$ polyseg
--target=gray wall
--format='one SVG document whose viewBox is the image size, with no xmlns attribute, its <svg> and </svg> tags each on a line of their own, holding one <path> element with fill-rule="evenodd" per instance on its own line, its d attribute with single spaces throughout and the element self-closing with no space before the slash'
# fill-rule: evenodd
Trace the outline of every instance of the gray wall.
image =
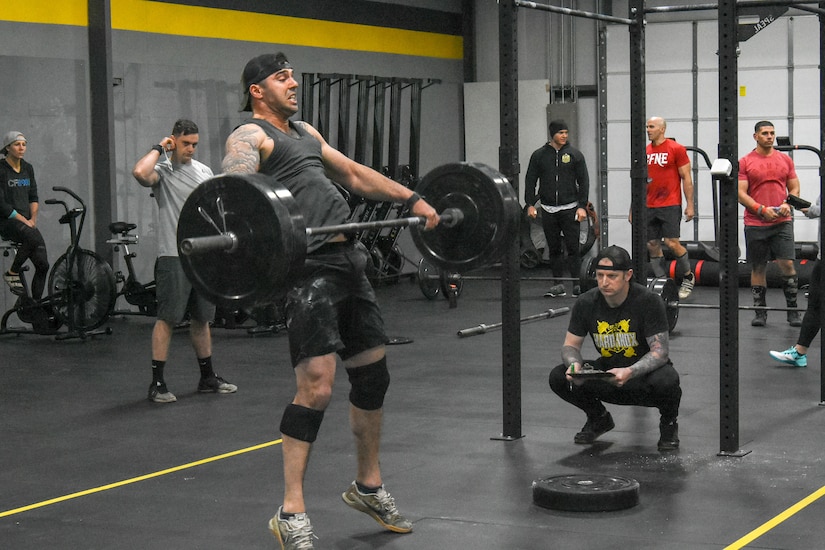
<svg viewBox="0 0 825 550">
<path fill-rule="evenodd" d="M 155 231 L 156 207 L 147 190 L 138 185 L 130 174 L 135 161 L 170 131 L 176 118 L 192 118 L 201 128 L 201 144 L 196 157 L 219 172 L 224 140 L 244 116 L 238 112 L 240 75 L 246 60 L 261 53 L 282 50 L 288 54 L 300 80 L 300 72 L 352 74 L 442 80 L 422 91 L 421 175 L 441 164 L 463 160 L 462 100 L 463 61 L 377 53 L 186 37 L 114 30 L 111 37 L 114 81 L 115 149 L 109 152 L 115 159 L 116 218 L 138 224 L 139 241 L 136 264 L 140 280 L 149 280 L 156 251 Z M 34 165 L 42 201 L 55 195 L 50 188 L 55 185 L 68 186 L 91 203 L 91 175 L 89 97 L 87 53 L 87 31 L 85 27 L 0 21 L 0 72 L 0 133 L 13 129 L 22 131 L 30 141 L 26 159 Z M 42 205 L 39 225 L 46 239 L 51 262 L 61 254 L 69 237 L 66 228 L 56 223 L 61 211 L 56 207 Z M 419 2 L 390 2 L 455 11 L 460 8 L 460 0 L 423 5 Z M 94 231 L 84 231 L 83 246 L 100 250 L 108 245 L 92 242 Z M 402 141 L 401 164 L 407 160 L 406 142 Z M 115 258 L 115 269 L 126 269 Z M 4 270 L 10 259 L 2 258 Z M 96 222 L 89 218 L 87 228 Z"/>
</svg>

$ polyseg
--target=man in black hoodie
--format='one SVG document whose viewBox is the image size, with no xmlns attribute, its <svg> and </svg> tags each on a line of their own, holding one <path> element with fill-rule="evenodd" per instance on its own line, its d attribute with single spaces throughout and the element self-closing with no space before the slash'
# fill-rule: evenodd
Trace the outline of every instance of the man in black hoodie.
<svg viewBox="0 0 825 550">
<path fill-rule="evenodd" d="M 566 249 L 567 265 L 571 277 L 578 277 L 580 266 L 580 222 L 586 219 L 586 208 L 589 192 L 589 178 L 585 160 L 581 152 L 568 144 L 568 126 L 563 120 L 552 120 L 549 125 L 550 141 L 531 155 L 525 180 L 525 201 L 527 205 L 527 215 L 534 219 L 538 213 L 536 206 L 537 197 L 542 210 L 541 219 L 551 266 L 555 277 L 563 277 L 562 257 Z M 565 296 L 566 292 L 563 284 L 556 284 L 544 296 L 549 297 Z M 573 295 L 579 295 L 579 285 L 573 286 Z M 538 181 L 538 194 L 536 187 Z"/>
</svg>

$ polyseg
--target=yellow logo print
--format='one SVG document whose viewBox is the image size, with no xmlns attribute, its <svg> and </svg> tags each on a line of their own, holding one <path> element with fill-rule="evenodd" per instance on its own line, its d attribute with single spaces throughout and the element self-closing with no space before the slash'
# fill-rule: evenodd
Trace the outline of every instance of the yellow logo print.
<svg viewBox="0 0 825 550">
<path fill-rule="evenodd" d="M 571 160 L 570 154 L 566 153 L 562 155 L 561 160 L 562 163 L 569 163 Z"/>
<path fill-rule="evenodd" d="M 597 329 L 598 333 L 593 335 L 593 339 L 596 347 L 600 349 L 602 357 L 611 357 L 617 353 L 621 353 L 626 357 L 632 357 L 636 355 L 636 348 L 639 344 L 636 333 L 630 331 L 630 321 L 626 319 L 613 324 L 603 321 L 597 321 Z"/>
</svg>

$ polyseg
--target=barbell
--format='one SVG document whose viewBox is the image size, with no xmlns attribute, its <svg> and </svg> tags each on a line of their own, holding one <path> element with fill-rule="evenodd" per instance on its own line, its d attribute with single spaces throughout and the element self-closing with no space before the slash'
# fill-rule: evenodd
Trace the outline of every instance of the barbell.
<svg viewBox="0 0 825 550">
<path fill-rule="evenodd" d="M 517 236 L 521 208 L 514 189 L 503 175 L 486 165 L 477 163 L 452 163 L 435 168 L 422 178 L 414 190 L 439 212 L 442 220 L 434 230 L 423 231 L 424 217 L 411 217 L 307 228 L 295 198 L 286 188 L 271 177 L 260 174 L 224 174 L 206 180 L 192 192 L 183 205 L 177 228 L 177 239 L 182 267 L 194 288 L 206 298 L 217 304 L 237 308 L 272 302 L 300 278 L 307 252 L 308 236 L 341 233 L 349 234 L 389 227 L 410 227 L 414 244 L 424 259 L 443 270 L 458 272 L 476 269 L 497 262 Z"/>
<path fill-rule="evenodd" d="M 647 288 L 662 299 L 665 305 L 667 319 L 670 333 L 675 329 L 678 319 L 680 309 L 720 309 L 721 305 L 715 304 L 687 303 L 679 303 L 678 286 L 673 279 L 664 277 L 647 278 Z M 593 263 L 593 259 L 589 259 L 582 268 L 581 277 L 582 291 L 595 286 L 595 267 Z M 804 309 L 785 307 L 763 306 L 754 306 L 738 305 L 737 310 L 768 311 L 793 311 L 804 312 Z"/>
</svg>

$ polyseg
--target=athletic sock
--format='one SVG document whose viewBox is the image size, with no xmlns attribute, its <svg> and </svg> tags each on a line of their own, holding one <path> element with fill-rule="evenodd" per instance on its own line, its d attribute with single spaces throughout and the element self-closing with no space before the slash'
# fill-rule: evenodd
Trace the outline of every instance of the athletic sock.
<svg viewBox="0 0 825 550">
<path fill-rule="evenodd" d="M 202 379 L 210 378 L 215 376 L 213 369 L 211 360 L 211 356 L 204 358 L 198 358 L 198 363 L 200 370 Z"/>
<path fill-rule="evenodd" d="M 164 384 L 164 369 L 166 361 L 152 360 L 152 381 L 155 385 L 159 386 Z"/>
<path fill-rule="evenodd" d="M 377 493 L 378 489 L 380 489 L 380 486 L 376 487 L 369 487 L 362 484 L 356 481 L 356 486 L 358 490 L 361 494 L 373 494 Z"/>
</svg>

